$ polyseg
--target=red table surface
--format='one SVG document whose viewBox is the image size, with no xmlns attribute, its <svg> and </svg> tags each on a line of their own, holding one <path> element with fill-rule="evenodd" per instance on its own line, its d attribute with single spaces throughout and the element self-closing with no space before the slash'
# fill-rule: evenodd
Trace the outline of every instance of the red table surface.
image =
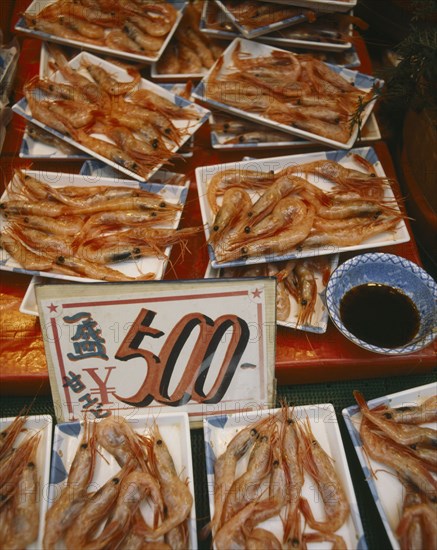
<svg viewBox="0 0 437 550">
<path fill-rule="evenodd" d="M 327 330 L 323 335 L 281 327 L 277 328 L 276 349 L 276 376 L 279 384 L 296 384 L 351 379 L 413 374 L 429 371 L 436 365 L 437 342 L 420 351 L 409 355 L 389 356 L 372 353 L 358 347 L 347 339 L 329 321 Z M 0 393 L 14 395 L 32 395 L 49 392 L 48 376 L 41 332 L 38 318 L 20 313 L 18 309 L 31 277 L 17 273 L 1 272 L 0 304 L 1 322 L 0 342 L 2 351 L 0 373 Z M 187 174 L 191 183 L 181 225 L 185 227 L 202 224 L 194 171 L 199 166 L 238 161 L 247 154 L 260 158 L 265 157 L 280 156 L 302 152 L 294 149 L 244 152 L 222 152 L 212 149 L 210 142 L 209 125 L 205 124 L 195 135 L 194 156 L 185 160 L 178 160 L 171 170 Z M 32 162 L 18 158 L 25 123 L 22 118 L 15 114 L 8 128 L 0 163 L 3 187 L 9 183 L 14 167 L 29 167 L 51 171 L 79 173 L 81 162 L 42 160 Z M 182 260 L 177 247 L 173 250 L 165 278 L 169 280 L 203 278 L 208 262 L 207 249 L 204 234 L 200 234 L 191 240 Z M 38 73 L 40 44 L 38 39 L 20 37 L 21 53 L 15 83 L 14 102 L 21 98 L 23 84 L 34 75 Z M 395 171 L 386 143 L 379 141 L 373 145 L 380 161 L 388 177 L 396 182 L 392 184 L 396 197 L 401 197 Z M 420 258 L 408 220 L 406 221 L 411 237 L 409 242 L 379 249 L 382 251 L 399 255 L 421 264 Z M 371 63 L 363 40 L 357 37 L 355 43 L 361 62 L 360 72 L 371 74 Z M 16 3 L 9 27 L 11 31 L 17 19 L 29 2 L 20 1 Z M 354 254 L 341 254 L 341 262 Z M 312 150 L 321 150 L 316 144 Z"/>
</svg>

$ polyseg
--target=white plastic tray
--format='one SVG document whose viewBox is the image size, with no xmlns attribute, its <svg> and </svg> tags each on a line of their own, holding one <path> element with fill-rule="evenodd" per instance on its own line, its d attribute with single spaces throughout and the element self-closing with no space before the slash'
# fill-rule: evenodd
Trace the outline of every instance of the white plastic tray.
<svg viewBox="0 0 437 550">
<path fill-rule="evenodd" d="M 184 99 L 143 78 L 142 78 L 139 85 L 139 89 L 147 89 L 169 100 L 173 103 L 186 109 L 192 114 L 196 113 L 197 119 L 178 119 L 172 121 L 177 128 L 184 131 L 183 137 L 179 145 L 174 144 L 170 144 L 169 148 L 172 152 L 176 153 L 181 146 L 186 143 L 207 119 L 209 115 L 209 111 L 194 103 Z M 138 180 L 143 181 L 149 179 L 155 171 L 159 169 L 163 162 L 157 162 L 145 177 L 143 177 L 136 173 L 82 145 L 70 137 L 57 131 L 36 119 L 32 114 L 25 98 L 23 98 L 13 106 L 13 110 L 21 116 L 46 130 L 89 155 L 98 159 L 108 164 L 114 168 Z M 69 65 L 76 70 L 80 69 L 82 60 L 100 66 L 111 73 L 118 81 L 129 81 L 132 79 L 126 71 L 119 66 L 97 57 L 86 52 L 82 52 L 69 61 Z M 65 81 L 58 71 L 53 75 L 53 79 L 57 81 Z"/>
<path fill-rule="evenodd" d="M 276 322 L 278 326 L 316 333 L 322 333 L 326 332 L 329 319 L 328 311 L 326 306 L 325 295 L 326 286 L 323 282 L 323 275 L 316 271 L 314 273 L 317 289 L 317 296 L 314 308 L 314 312 L 309 322 L 303 324 L 298 322 L 298 313 L 299 311 L 297 302 L 290 296 L 289 298 L 290 306 L 290 313 L 286 320 L 280 320 L 276 317 Z M 204 278 L 222 278 L 231 276 L 227 272 L 226 268 L 218 269 L 214 269 L 209 262 Z M 326 259 L 330 274 L 338 266 L 339 254 L 328 255 Z M 232 273 L 232 276 L 240 278 L 243 275 Z"/>
<path fill-rule="evenodd" d="M 129 261 L 112 264 L 108 266 L 120 271 L 129 277 L 138 277 L 143 273 L 147 273 L 152 271 L 156 273 L 156 279 L 162 279 L 165 269 L 168 260 L 149 257 L 145 257 L 135 261 Z M 30 271 L 25 269 L 2 248 L 0 248 L 0 270 L 8 271 L 81 282 L 89 282 L 94 280 L 84 277 L 66 275 L 49 271 Z M 86 187 L 91 184 L 90 179 L 83 175 L 55 173 L 42 171 L 24 171 L 28 174 L 53 187 L 62 187 L 68 185 Z M 184 204 L 188 193 L 189 181 L 183 186 L 178 186 L 155 184 L 146 184 L 140 187 L 158 193 L 167 201 L 175 204 L 179 203 Z M 114 187 L 112 186 L 123 185 L 135 188 L 139 187 L 138 182 L 127 180 L 116 180 L 111 178 L 101 177 L 98 181 L 98 185 Z M 178 212 L 174 223 L 166 226 L 177 228 L 179 223 L 182 212 Z M 4 227 L 9 222 L 0 211 L 0 226 Z M 7 189 L 0 200 L 3 201 L 7 199 L 8 194 Z M 172 247 L 166 247 L 165 254 L 169 255 Z"/>
<path fill-rule="evenodd" d="M 39 530 L 37 540 L 26 547 L 26 550 L 40 550 L 42 547 L 42 543 L 44 532 L 44 524 L 47 507 L 47 489 L 49 484 L 52 443 L 52 435 L 53 421 L 51 416 L 47 415 L 28 416 L 22 432 L 19 435 L 14 446 L 18 446 L 22 441 L 30 435 L 39 433 L 41 438 L 39 444 L 36 454 L 36 464 L 39 480 L 38 489 L 38 501 L 40 505 L 39 516 Z M 15 417 L 0 418 L 0 430 L 3 431 L 11 424 Z M 21 498 L 25 498 L 24 494 Z"/>
<path fill-rule="evenodd" d="M 350 505 L 351 512 L 347 520 L 336 533 L 344 538 L 348 550 L 365 550 L 367 546 L 365 540 L 357 503 L 345 453 L 333 405 L 328 403 L 292 408 L 296 417 L 303 420 L 308 417 L 315 437 L 327 454 L 333 459 L 336 471 L 339 476 Z M 210 512 L 212 518 L 214 512 L 214 465 L 217 458 L 222 454 L 233 437 L 243 428 L 267 416 L 275 414 L 279 409 L 217 416 L 204 419 L 204 432 L 208 488 Z M 301 495 L 308 499 L 316 517 L 320 517 L 323 512 L 323 505 L 312 480 L 305 473 L 305 480 Z M 263 522 L 262 527 L 272 532 L 281 538 L 283 526 L 279 515 Z M 237 469 L 237 474 L 243 472 L 247 464 L 247 457 L 243 457 Z M 322 550 L 331 548 L 330 543 L 320 543 L 313 547 Z M 307 532 L 311 531 L 305 527 L 302 522 L 302 531 Z"/>
<path fill-rule="evenodd" d="M 186 479 L 188 486 L 193 497 L 193 504 L 188 521 L 189 548 L 197 549 L 197 540 L 195 506 L 194 481 L 188 413 L 177 412 L 179 413 L 162 413 L 154 417 L 153 415 L 143 416 L 133 414 L 128 420 L 134 431 L 146 435 L 155 422 L 167 446 L 175 464 L 176 471 L 180 473 L 181 479 Z M 82 437 L 83 425 L 78 422 L 56 424 L 53 441 L 53 460 L 50 478 L 50 489 L 49 506 L 53 503 L 68 473 L 75 454 Z M 94 475 L 91 485 L 94 489 L 100 487 L 115 474 L 120 471 L 120 467 L 113 456 L 100 447 L 96 459 Z"/>
<path fill-rule="evenodd" d="M 315 146 L 313 142 L 296 137 L 289 134 L 283 133 L 283 138 L 279 141 L 262 141 L 260 136 L 260 141 L 254 142 L 247 142 L 227 143 L 234 138 L 238 138 L 238 134 L 233 134 L 229 132 L 220 131 L 211 129 L 211 144 L 214 149 L 221 150 L 238 150 L 284 148 L 297 148 L 310 147 Z M 360 136 L 357 140 L 357 144 L 363 145 L 381 139 L 381 135 L 375 115 L 372 113 L 363 128 Z M 218 122 L 225 117 L 229 117 L 233 120 L 238 120 L 238 117 L 230 117 L 216 111 L 211 113 L 210 119 L 210 123 Z M 259 131 L 261 137 L 263 132 L 270 131 L 264 125 L 253 123 L 253 131 Z"/>
<path fill-rule="evenodd" d="M 352 154 L 357 154 L 363 157 L 374 166 L 375 171 L 378 176 L 385 177 L 385 173 L 373 148 L 369 147 L 351 149 L 351 151 L 335 151 L 319 152 L 261 159 L 254 159 L 241 162 L 199 167 L 195 171 L 198 189 L 201 212 L 204 225 L 206 239 L 209 240 L 210 234 L 210 228 L 213 222 L 214 216 L 207 199 L 207 191 L 209 182 L 214 175 L 223 170 L 232 169 L 255 170 L 261 172 L 278 171 L 286 167 L 313 161 L 330 159 L 340 163 L 344 166 L 357 169 L 356 163 L 353 162 Z M 402 219 L 393 231 L 381 233 L 364 241 L 358 245 L 341 247 L 335 246 L 307 247 L 291 250 L 286 254 L 280 256 L 270 255 L 268 261 L 279 261 L 289 259 L 352 251 L 398 244 L 409 241 L 410 237 L 404 221 Z M 212 247 L 208 245 L 208 250 L 212 267 L 216 268 L 263 263 L 268 259 L 262 256 L 217 263 Z M 332 189 L 332 184 L 320 176 L 314 177 L 309 174 L 308 181 L 325 191 Z M 394 200 L 394 196 L 391 188 L 386 187 L 386 199 Z M 254 199 L 258 195 L 253 191 L 246 189 Z M 220 205 L 220 196 L 218 201 Z"/>
<path fill-rule="evenodd" d="M 362 418 L 358 405 L 353 405 L 347 408 L 343 409 L 342 413 L 365 477 L 370 489 L 382 521 L 394 550 L 400 550 L 400 545 L 395 533 L 396 528 L 401 517 L 404 488 L 393 469 L 368 457 L 363 448 L 359 432 Z M 437 393 L 437 383 L 433 383 L 417 387 L 369 400 L 368 405 L 370 409 L 383 404 L 393 408 L 410 405 L 417 405 Z M 423 425 L 437 429 L 437 422 Z M 371 474 L 376 472 L 376 476 Z"/>
<path fill-rule="evenodd" d="M 220 0 L 215 0 L 216 3 L 226 15 L 232 23 L 244 37 L 249 39 L 256 38 L 291 25 L 295 25 L 308 20 L 307 16 L 303 11 L 292 16 L 284 14 L 284 18 L 273 23 L 257 27 L 250 27 L 241 23 L 237 15 L 230 10 L 227 6 L 226 3 Z M 287 4 L 286 8 L 291 6 Z"/>
<path fill-rule="evenodd" d="M 343 12 L 348 11 L 356 6 L 358 0 L 347 0 L 343 1 L 339 0 L 293 0 L 293 5 L 314 9 L 322 11 L 334 11 Z M 289 4 L 289 0 L 264 0 L 264 1 L 281 4 Z"/>
<path fill-rule="evenodd" d="M 192 96 L 212 107 L 286 132 L 310 141 L 315 141 L 336 149 L 350 149 L 354 144 L 358 136 L 358 128 L 356 124 L 349 138 L 346 142 L 337 141 L 318 134 L 302 130 L 292 125 L 277 122 L 271 118 L 237 108 L 207 97 L 207 90 L 208 82 L 218 63 L 223 63 L 217 77 L 226 74 L 231 71 L 232 63 L 232 54 L 240 44 L 242 53 L 246 54 L 250 58 L 270 55 L 274 50 L 284 51 L 273 47 L 237 37 L 228 47 L 204 79 L 196 87 Z M 382 81 L 367 75 L 342 67 L 327 64 L 329 68 L 341 75 L 358 89 L 366 93 L 370 91 L 375 86 L 379 88 L 383 85 Z M 365 107 L 361 115 L 361 125 L 365 124 L 373 109 L 375 101 L 370 101 Z"/>
<path fill-rule="evenodd" d="M 180 22 L 184 10 L 186 6 L 186 2 L 176 1 L 169 1 L 177 10 L 175 22 L 166 37 L 161 47 L 154 56 L 140 55 L 135 53 L 98 45 L 84 41 L 69 39 L 28 27 L 24 17 L 20 18 L 15 26 L 16 31 L 47 41 L 82 49 L 105 55 L 111 55 L 143 63 L 151 63 L 157 61 L 163 52 Z M 35 16 L 39 13 L 47 6 L 53 2 L 53 0 L 34 0 L 24 13 Z"/>
</svg>

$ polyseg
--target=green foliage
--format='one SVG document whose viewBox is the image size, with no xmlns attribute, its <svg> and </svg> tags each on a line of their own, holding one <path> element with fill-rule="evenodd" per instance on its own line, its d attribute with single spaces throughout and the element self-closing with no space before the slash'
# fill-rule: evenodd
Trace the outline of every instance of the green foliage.
<svg viewBox="0 0 437 550">
<path fill-rule="evenodd" d="M 386 82 L 383 100 L 387 108 L 393 111 L 404 111 L 410 107 L 417 109 L 425 107 L 437 107 L 437 0 L 417 0 L 413 2 L 414 12 L 411 22 L 409 34 L 399 43 L 395 50 L 400 59 L 399 63 L 396 67 L 388 69 L 384 77 Z"/>
</svg>

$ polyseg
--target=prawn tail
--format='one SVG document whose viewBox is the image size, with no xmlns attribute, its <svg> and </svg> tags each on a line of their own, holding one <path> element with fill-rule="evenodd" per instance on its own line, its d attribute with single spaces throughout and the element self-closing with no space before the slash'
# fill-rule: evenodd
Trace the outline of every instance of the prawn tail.
<svg viewBox="0 0 437 550">
<path fill-rule="evenodd" d="M 210 521 L 202 527 L 199 532 L 199 539 L 201 540 L 205 540 L 211 535 L 213 528 L 213 521 Z"/>
<path fill-rule="evenodd" d="M 358 405 L 362 411 L 367 412 L 369 411 L 369 408 L 365 399 L 362 393 L 358 390 L 353 390 L 353 395 Z"/>
</svg>

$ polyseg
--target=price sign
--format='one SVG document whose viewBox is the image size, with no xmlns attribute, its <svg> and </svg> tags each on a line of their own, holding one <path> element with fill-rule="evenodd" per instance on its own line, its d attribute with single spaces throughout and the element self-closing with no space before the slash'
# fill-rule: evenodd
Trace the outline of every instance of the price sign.
<svg viewBox="0 0 437 550">
<path fill-rule="evenodd" d="M 274 376 L 274 359 L 276 334 L 275 303 L 275 280 L 270 277 L 238 280 L 210 280 L 100 284 L 52 284 L 35 287 L 49 370 L 50 381 L 57 419 L 63 422 L 81 419 L 85 414 L 97 419 L 116 414 L 132 417 L 149 411 L 155 415 L 161 410 L 167 411 L 182 410 L 187 411 L 193 424 L 208 415 L 269 408 L 274 404 L 275 391 Z"/>
</svg>

